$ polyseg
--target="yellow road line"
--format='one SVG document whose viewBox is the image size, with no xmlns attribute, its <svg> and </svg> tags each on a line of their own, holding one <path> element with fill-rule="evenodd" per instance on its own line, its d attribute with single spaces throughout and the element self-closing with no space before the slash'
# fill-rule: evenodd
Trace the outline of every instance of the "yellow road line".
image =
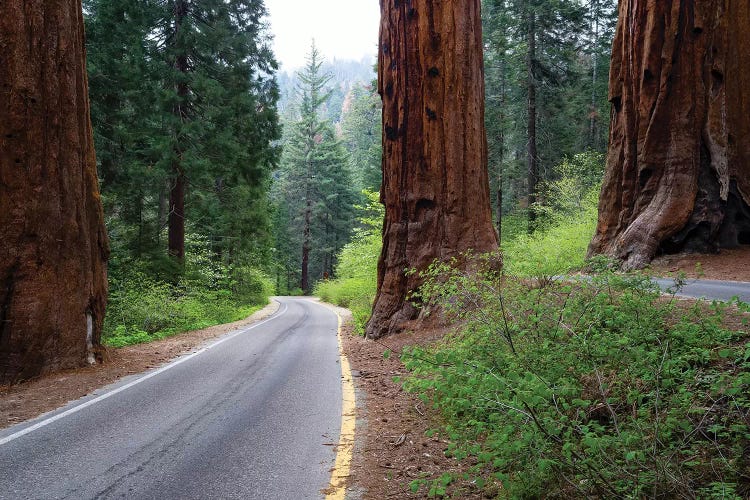
<svg viewBox="0 0 750 500">
<path fill-rule="evenodd" d="M 336 312 L 338 319 L 338 338 L 342 376 L 342 387 L 343 399 L 341 429 L 335 464 L 331 475 L 330 486 L 327 491 L 326 500 L 344 500 L 346 492 L 345 485 L 350 473 L 353 451 L 356 419 L 355 410 L 355 391 L 349 362 L 343 350 L 342 328 L 342 317 Z"/>
</svg>

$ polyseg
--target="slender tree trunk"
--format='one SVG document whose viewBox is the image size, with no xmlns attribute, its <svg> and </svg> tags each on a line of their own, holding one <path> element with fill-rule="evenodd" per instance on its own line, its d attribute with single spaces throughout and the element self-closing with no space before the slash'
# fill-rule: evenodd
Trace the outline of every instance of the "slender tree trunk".
<svg viewBox="0 0 750 500">
<path fill-rule="evenodd" d="M 310 294 L 309 267 L 309 256 L 311 248 L 311 233 L 312 211 L 312 201 L 310 195 L 306 194 L 306 204 L 304 216 L 303 241 L 302 251 L 301 274 L 301 287 L 305 295 Z"/>
<path fill-rule="evenodd" d="M 93 363 L 99 345 L 107 293 L 106 263 L 109 252 L 98 185 L 89 107 L 81 0 L 4 0 L 0 22 L 0 384 L 11 383 L 53 371 Z"/>
<path fill-rule="evenodd" d="M 172 181 L 170 189 L 168 232 L 168 253 L 180 262 L 184 262 L 185 250 L 185 191 L 187 182 L 182 162 L 183 140 L 182 125 L 186 118 L 186 105 L 189 93 L 186 75 L 189 71 L 188 60 L 185 48 L 185 44 L 182 40 L 184 24 L 188 14 L 188 6 L 186 0 L 176 0 L 174 7 L 174 13 L 175 27 L 174 42 L 177 48 L 177 55 L 175 59 L 175 69 L 177 73 L 176 91 L 177 99 L 173 111 L 177 124 L 175 143 L 174 160 L 171 167 Z"/>
<path fill-rule="evenodd" d="M 528 121 L 527 128 L 528 140 L 527 149 L 528 185 L 528 232 L 532 233 L 536 228 L 536 216 L 535 207 L 539 176 L 536 127 L 537 112 L 536 97 L 537 90 L 535 73 L 536 57 L 536 17 L 533 8 L 529 5 L 527 15 L 527 65 Z"/>
<path fill-rule="evenodd" d="M 497 170 L 497 185 L 496 200 L 497 204 L 496 213 L 496 226 L 499 245 L 502 241 L 502 225 L 503 185 L 503 177 L 505 150 L 505 115 L 506 93 L 505 58 L 507 54 L 503 53 L 501 60 L 500 113 L 500 131 L 496 140 L 498 145 L 498 150 L 499 158 Z"/>
<path fill-rule="evenodd" d="M 156 240 L 160 245 L 161 239 L 161 235 L 164 228 L 168 226 L 169 202 L 169 193 L 171 190 L 171 182 L 167 181 L 159 192 L 157 219 L 157 227 Z"/>
<path fill-rule="evenodd" d="M 613 104 L 609 154 L 600 203 L 598 229 L 590 247 L 590 254 L 603 253 L 621 260 L 627 269 L 646 266 L 658 252 L 701 251 L 750 243 L 750 100 L 747 96 L 750 80 L 750 2 L 715 0 L 666 0 L 657 2 L 642 0 L 620 0 L 619 23 L 614 43 L 610 84 L 610 99 Z"/>
<path fill-rule="evenodd" d="M 590 107 L 589 142 L 589 147 L 596 149 L 597 141 L 598 119 L 599 115 L 597 103 L 596 86 L 598 78 L 598 60 L 597 53 L 599 41 L 599 21 L 600 9 L 599 0 L 591 0 L 590 7 L 592 19 L 592 50 L 591 54 L 592 60 L 592 85 Z"/>
<path fill-rule="evenodd" d="M 173 181 L 170 190 L 169 207 L 168 230 L 168 245 L 169 254 L 180 262 L 184 261 L 185 251 L 185 207 L 184 207 L 186 179 L 180 168 L 179 162 L 175 162 L 172 166 Z"/>
<path fill-rule="evenodd" d="M 383 245 L 378 267 L 378 290 L 367 332 L 368 337 L 377 337 L 397 331 L 405 321 L 416 317 L 418 311 L 407 299 L 408 293 L 421 285 L 418 275 L 405 276 L 404 270 L 410 268 L 423 269 L 436 259 L 460 258 L 461 253 L 471 249 L 478 252 L 496 250 L 498 241 L 492 223 L 487 164 L 487 148 L 484 124 L 484 78 L 479 0 L 436 2 L 428 0 L 413 0 L 400 2 L 381 2 L 381 20 L 378 87 L 383 100 L 383 181 L 381 199 L 385 206 Z"/>
</svg>

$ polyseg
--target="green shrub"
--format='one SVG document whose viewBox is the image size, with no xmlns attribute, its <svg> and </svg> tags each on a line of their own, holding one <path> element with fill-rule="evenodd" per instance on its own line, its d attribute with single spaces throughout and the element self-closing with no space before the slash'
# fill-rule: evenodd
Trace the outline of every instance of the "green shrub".
<svg viewBox="0 0 750 500">
<path fill-rule="evenodd" d="M 502 248 L 506 273 L 524 277 L 553 276 L 580 269 L 584 266 L 587 249 L 596 229 L 598 201 L 604 165 L 603 154 L 587 151 L 566 159 L 553 169 L 553 179 L 544 183 L 541 188 L 539 197 L 541 201 L 530 208 L 535 212 L 537 229 L 532 235 L 528 234 L 528 214 L 524 212 L 506 215 L 503 220 Z"/>
<path fill-rule="evenodd" d="M 135 266 L 124 272 L 121 268 L 118 273 L 110 275 L 110 286 L 109 301 L 103 329 L 103 343 L 113 347 L 120 347 L 159 339 L 182 332 L 235 321 L 245 318 L 266 304 L 273 287 L 271 281 L 260 271 L 247 267 L 239 267 L 231 270 L 203 262 L 198 266 L 192 261 L 181 280 L 175 283 L 160 281 L 152 278 Z"/>
<path fill-rule="evenodd" d="M 597 211 L 595 206 L 589 205 L 585 210 L 573 215 L 558 219 L 548 227 L 537 231 L 531 235 L 521 233 L 505 240 L 502 246 L 503 262 L 506 273 L 524 277 L 554 276 L 580 269 L 584 266 L 588 246 L 596 228 Z"/>
<path fill-rule="evenodd" d="M 423 274 L 427 280 L 418 297 L 427 307 L 437 306 L 465 326 L 436 347 L 409 349 L 401 358 L 413 374 L 404 385 L 440 410 L 446 422 L 442 430 L 452 442 L 447 452 L 459 459 L 473 457 L 478 482 L 502 482 L 502 496 L 514 498 L 747 498 L 750 494 L 750 344 L 747 332 L 733 332 L 721 327 L 727 305 L 716 304 L 690 307 L 665 299 L 647 277 L 606 274 L 572 283 L 538 280 L 531 283 L 500 276 L 478 263 L 476 273 L 459 272 L 444 264 L 435 264 Z"/>
<path fill-rule="evenodd" d="M 235 301 L 246 303 L 257 304 L 266 301 L 275 291 L 275 287 L 273 282 L 266 274 L 259 270 L 248 266 L 236 266 L 230 272 L 230 283 L 231 291 Z"/>
</svg>

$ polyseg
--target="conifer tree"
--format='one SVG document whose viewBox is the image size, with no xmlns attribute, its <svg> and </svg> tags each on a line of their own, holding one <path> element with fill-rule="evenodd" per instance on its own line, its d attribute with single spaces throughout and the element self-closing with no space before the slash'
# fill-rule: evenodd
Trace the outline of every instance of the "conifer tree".
<svg viewBox="0 0 750 500">
<path fill-rule="evenodd" d="M 123 237 L 130 241 L 139 239 L 137 254 L 160 252 L 162 228 L 169 226 L 168 250 L 180 263 L 185 256 L 185 230 L 212 241 L 217 254 L 234 260 L 258 247 L 256 240 L 269 232 L 265 196 L 270 172 L 278 153 L 271 143 L 280 136 L 275 104 L 279 94 L 274 77 L 276 66 L 266 29 L 263 0 L 88 0 L 87 9 L 91 52 L 92 96 L 98 118 L 95 123 L 96 141 L 107 152 L 102 159 L 105 194 L 118 223 L 123 222 Z"/>
<path fill-rule="evenodd" d="M 99 347 L 107 294 L 107 262 L 109 251 L 98 184 L 91 126 L 85 56 L 83 19 L 80 1 L 9 0 L 3 3 L 0 19 L 0 159 L 0 385 L 9 384 L 54 371 L 93 363 Z"/>
<path fill-rule="evenodd" d="M 382 170 L 381 166 L 382 154 L 381 136 L 382 132 L 382 103 L 375 86 L 355 85 L 349 93 L 347 110 L 343 113 L 341 125 L 343 141 L 349 153 L 352 173 L 360 190 L 379 191 L 382 183 Z"/>
<path fill-rule="evenodd" d="M 530 209 L 530 229 L 535 227 L 533 204 L 546 202 L 537 196 L 539 182 L 551 180 L 554 175 L 553 167 L 564 158 L 590 148 L 603 152 L 606 129 L 599 118 L 602 109 L 606 109 L 607 63 L 614 17 L 614 0 L 592 0 L 588 2 L 573 0 L 483 0 L 483 23 L 485 34 L 485 59 L 487 71 L 487 121 L 492 190 L 496 193 L 495 200 L 498 219 L 502 205 L 511 208 L 523 201 Z"/>
<path fill-rule="evenodd" d="M 322 110 L 330 95 L 327 85 L 331 76 L 322 72 L 323 59 L 313 43 L 306 67 L 299 73 L 299 120 L 290 125 L 284 147 L 278 181 L 275 187 L 275 197 L 279 212 L 278 219 L 280 223 L 277 248 L 281 249 L 288 271 L 292 265 L 299 268 L 299 286 L 305 294 L 310 292 L 314 281 L 334 274 L 337 253 L 348 241 L 350 232 L 354 222 L 353 206 L 357 198 L 349 169 L 347 155 L 342 143 L 336 136 L 332 124 L 323 117 Z"/>
</svg>

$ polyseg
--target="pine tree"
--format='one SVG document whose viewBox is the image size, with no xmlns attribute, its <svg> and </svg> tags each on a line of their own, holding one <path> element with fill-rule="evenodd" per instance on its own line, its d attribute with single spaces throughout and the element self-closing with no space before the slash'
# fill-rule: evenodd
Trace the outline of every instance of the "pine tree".
<svg viewBox="0 0 750 500">
<path fill-rule="evenodd" d="M 270 173 L 278 154 L 272 143 L 280 135 L 275 105 L 279 93 L 274 78 L 276 67 L 265 26 L 265 9 L 261 0 L 169 0 L 88 0 L 92 93 L 97 116 L 95 127 L 97 142 L 105 153 L 102 158 L 104 187 L 109 213 L 116 214 L 111 224 L 120 225 L 123 239 L 139 243 L 124 243 L 132 256 L 163 254 L 162 229 L 168 225 L 168 250 L 180 263 L 184 257 L 186 231 L 212 241 L 216 256 L 228 261 L 247 258 L 247 254 L 267 245 L 269 233 L 265 194 Z"/>
<path fill-rule="evenodd" d="M 606 107 L 606 69 L 602 66 L 607 64 L 614 0 L 593 0 L 591 5 L 574 0 L 484 0 L 485 58 L 487 70 L 487 107 L 490 168 L 498 221 L 504 204 L 506 211 L 523 202 L 530 207 L 530 229 L 536 227 L 534 205 L 547 203 L 537 193 L 539 183 L 553 179 L 555 166 L 564 158 L 595 146 L 599 152 L 605 147 L 602 138 L 605 131 L 598 120 L 599 111 Z"/>
<path fill-rule="evenodd" d="M 382 103 L 374 85 L 368 86 L 358 84 L 353 87 L 347 98 L 348 107 L 343 114 L 341 125 L 343 141 L 349 153 L 351 170 L 360 190 L 379 191 L 382 181 L 382 170 L 381 166 L 382 154 Z"/>
<path fill-rule="evenodd" d="M 288 272 L 292 266 L 299 268 L 299 286 L 305 294 L 309 293 L 315 280 L 334 275 L 337 254 L 348 241 L 350 232 L 354 222 L 353 206 L 357 198 L 349 169 L 347 155 L 342 143 L 337 139 L 332 124 L 322 116 L 322 110 L 330 95 L 327 85 L 331 77 L 320 70 L 323 63 L 319 53 L 313 43 L 306 67 L 299 74 L 299 120 L 289 126 L 288 136 L 285 142 L 278 182 L 275 187 L 275 199 L 280 213 L 277 218 L 280 224 L 277 249 L 282 250 L 281 258 L 285 261 Z"/>
</svg>

